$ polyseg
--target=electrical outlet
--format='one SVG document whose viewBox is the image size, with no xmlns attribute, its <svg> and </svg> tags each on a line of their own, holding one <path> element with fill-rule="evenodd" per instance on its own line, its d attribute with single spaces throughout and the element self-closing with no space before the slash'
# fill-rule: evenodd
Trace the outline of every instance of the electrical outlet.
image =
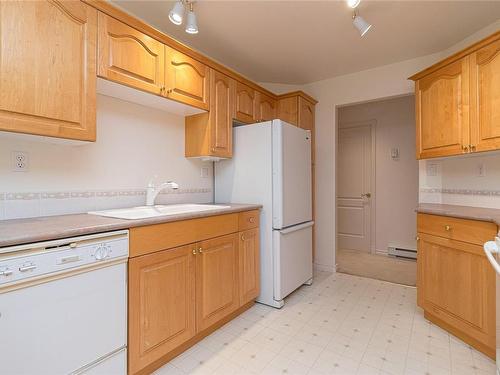
<svg viewBox="0 0 500 375">
<path fill-rule="evenodd" d="M 204 178 L 208 178 L 209 176 L 209 167 L 203 166 L 205 167 L 201 167 L 201 177 Z"/>
<path fill-rule="evenodd" d="M 478 177 L 484 177 L 486 176 L 486 172 L 485 165 L 483 163 L 479 163 L 477 167 L 477 173 Z"/>
<path fill-rule="evenodd" d="M 17 151 L 13 151 L 12 154 L 12 170 L 15 172 L 28 172 L 29 162 L 28 152 Z"/>
</svg>

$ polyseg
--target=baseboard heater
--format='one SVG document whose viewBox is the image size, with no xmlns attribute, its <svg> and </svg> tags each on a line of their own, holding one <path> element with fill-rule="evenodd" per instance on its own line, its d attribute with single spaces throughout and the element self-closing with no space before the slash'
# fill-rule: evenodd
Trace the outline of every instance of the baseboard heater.
<svg viewBox="0 0 500 375">
<path fill-rule="evenodd" d="M 416 249 L 412 249 L 401 247 L 394 245 L 389 245 L 388 248 L 388 254 L 395 257 L 402 258 L 417 260 L 417 253 Z"/>
</svg>

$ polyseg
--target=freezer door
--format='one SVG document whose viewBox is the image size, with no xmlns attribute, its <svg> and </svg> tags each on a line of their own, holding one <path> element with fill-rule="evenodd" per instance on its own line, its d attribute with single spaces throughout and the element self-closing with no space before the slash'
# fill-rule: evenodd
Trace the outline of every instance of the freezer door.
<svg viewBox="0 0 500 375">
<path fill-rule="evenodd" d="M 312 221 L 281 230 L 274 230 L 273 233 L 274 275 L 274 300 L 280 301 L 293 291 L 312 278 L 312 227 L 314 223 Z"/>
<path fill-rule="evenodd" d="M 312 220 L 311 151 L 311 137 L 310 132 L 279 120 L 273 120 L 272 132 L 273 150 L 273 228 L 280 229 Z"/>
</svg>

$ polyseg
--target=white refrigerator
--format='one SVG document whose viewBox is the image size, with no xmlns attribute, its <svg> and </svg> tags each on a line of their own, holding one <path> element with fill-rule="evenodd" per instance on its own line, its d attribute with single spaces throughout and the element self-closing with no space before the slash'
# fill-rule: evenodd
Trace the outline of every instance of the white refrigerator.
<svg viewBox="0 0 500 375">
<path fill-rule="evenodd" d="M 235 127 L 233 131 L 234 153 L 233 158 L 215 163 L 215 202 L 253 203 L 262 205 L 260 226 L 261 262 L 261 292 L 257 301 L 280 309 L 284 304 L 284 298 L 303 284 L 312 284 L 312 192 L 311 175 L 311 137 L 310 132 L 289 124 L 279 119 L 255 124 Z"/>
</svg>

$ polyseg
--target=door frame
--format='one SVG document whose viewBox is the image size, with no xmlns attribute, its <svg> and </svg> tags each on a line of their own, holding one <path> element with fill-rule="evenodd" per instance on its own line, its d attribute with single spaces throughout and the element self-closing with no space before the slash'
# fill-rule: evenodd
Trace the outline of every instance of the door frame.
<svg viewBox="0 0 500 375">
<path fill-rule="evenodd" d="M 338 116 L 339 107 L 336 108 L 337 116 L 336 136 L 335 159 L 335 221 L 336 225 L 335 230 L 335 243 L 336 253 L 338 250 L 338 216 L 337 214 L 338 198 L 337 194 L 338 190 L 339 159 L 338 157 L 340 137 L 340 130 L 343 128 L 359 128 L 366 127 L 370 129 L 371 137 L 371 187 L 371 192 L 370 227 L 370 254 L 376 254 L 376 193 L 376 131 L 377 121 L 376 119 L 372 119 L 361 121 L 343 123 L 342 127 Z M 337 260 L 335 256 L 336 262 L 337 264 Z"/>
</svg>

